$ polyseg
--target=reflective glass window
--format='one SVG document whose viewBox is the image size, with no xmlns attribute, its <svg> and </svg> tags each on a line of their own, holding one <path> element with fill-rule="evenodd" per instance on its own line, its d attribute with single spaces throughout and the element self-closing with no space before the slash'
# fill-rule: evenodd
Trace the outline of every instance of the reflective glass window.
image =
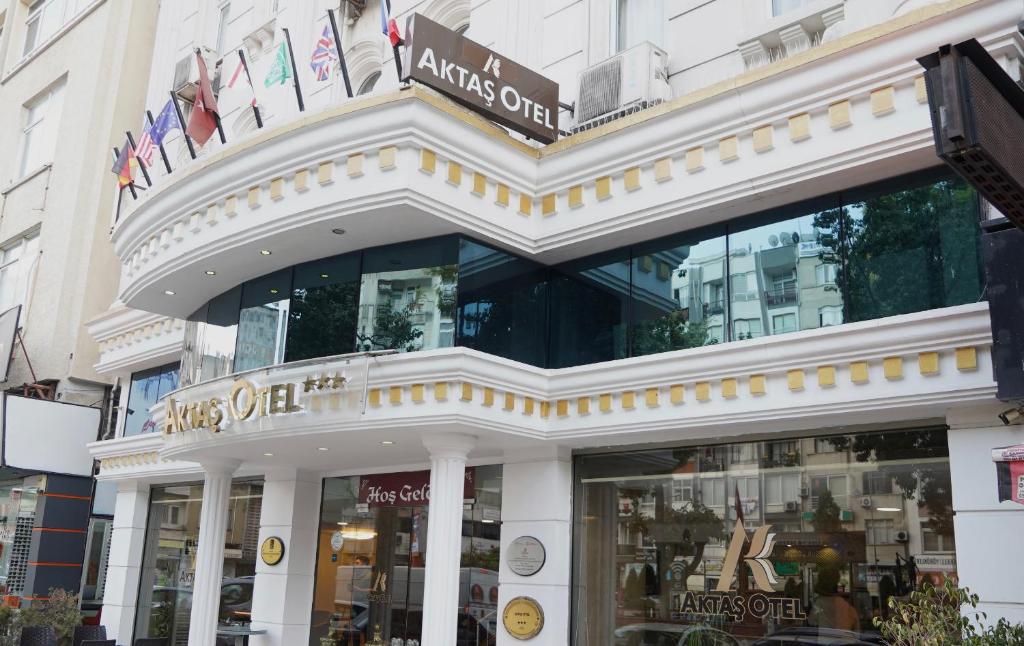
<svg viewBox="0 0 1024 646">
<path fill-rule="evenodd" d="M 976 193 L 963 180 L 944 173 L 937 181 L 934 176 L 919 180 L 917 186 L 895 190 L 890 186 L 872 187 L 858 195 L 851 194 L 842 210 L 842 226 L 844 231 L 845 287 L 850 321 L 860 321 L 978 301 L 981 291 L 981 278 L 978 249 L 980 233 Z"/>
<path fill-rule="evenodd" d="M 731 313 L 733 341 L 821 327 L 825 324 L 834 324 L 836 312 L 841 313 L 843 308 L 842 294 L 836 283 L 836 269 L 840 259 L 838 233 L 827 227 L 838 212 L 838 208 L 828 208 L 829 199 L 801 210 L 794 216 L 785 213 L 769 214 L 744 221 L 729 227 L 729 260 Z"/>
<path fill-rule="evenodd" d="M 627 356 L 627 331 L 630 285 L 630 255 L 626 249 L 563 264 L 551 269 L 549 285 L 550 295 L 549 303 L 550 323 L 548 346 L 550 368 L 560 368 L 619 359 Z"/>
<path fill-rule="evenodd" d="M 128 397 L 123 434 L 126 437 L 156 431 L 156 424 L 150 413 L 150 409 L 157 403 L 159 399 L 178 387 L 179 363 L 173 363 L 160 367 L 133 373 Z"/>
<path fill-rule="evenodd" d="M 171 645 L 187 644 L 188 637 L 199 533 L 199 522 L 204 488 L 203 484 L 162 486 L 151 489 L 149 518 L 146 532 L 137 609 L 135 638 L 163 638 Z M 231 485 L 218 617 L 220 624 L 248 625 L 252 610 L 252 594 L 258 549 L 263 487 L 262 482 L 236 482 Z"/>
<path fill-rule="evenodd" d="M 228 375 L 233 369 L 241 293 L 241 287 L 236 287 L 213 299 L 189 318 L 186 323 L 185 330 L 184 350 L 181 371 L 181 385 L 185 386 Z"/>
<path fill-rule="evenodd" d="M 950 471 L 945 428 L 928 428 L 829 436 L 830 452 L 817 453 L 813 437 L 709 447 L 685 447 L 577 456 L 575 463 L 573 593 L 572 633 L 575 646 L 712 643 L 733 644 L 834 643 L 880 643 L 871 619 L 889 615 L 888 599 L 921 589 L 923 582 L 938 584 L 958 576 L 953 540 Z M 762 557 L 745 558 L 758 540 Z M 860 489 L 864 482 L 876 482 L 869 491 Z"/>
<path fill-rule="evenodd" d="M 294 271 L 291 302 L 288 312 L 288 326 L 285 360 L 289 362 L 304 359 L 329 356 L 353 352 L 355 346 L 356 320 L 358 311 L 360 254 L 354 253 L 315 261 L 296 266 Z"/>
<path fill-rule="evenodd" d="M 537 366 L 545 366 L 546 314 L 546 274 L 544 268 L 535 263 L 463 238 L 460 242 L 458 281 L 458 345 Z"/>
<path fill-rule="evenodd" d="M 249 281 L 243 285 L 239 312 L 234 361 L 234 372 L 283 363 L 291 292 L 291 269 L 286 269 Z"/>
<path fill-rule="evenodd" d="M 454 345 L 458 271 L 458 238 L 444 237 L 366 250 L 363 256 L 356 338 L 358 349 L 363 351 L 393 349 L 403 352 L 450 347 Z"/>
<path fill-rule="evenodd" d="M 683 236 L 634 247 L 631 274 L 632 294 L 632 356 L 638 356 L 723 342 L 727 305 L 725 301 L 726 241 L 723 229 L 701 231 Z"/>
</svg>

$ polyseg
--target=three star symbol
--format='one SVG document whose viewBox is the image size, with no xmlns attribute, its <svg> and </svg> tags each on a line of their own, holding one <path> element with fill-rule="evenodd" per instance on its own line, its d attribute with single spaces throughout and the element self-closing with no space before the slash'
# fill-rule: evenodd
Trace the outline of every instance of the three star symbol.
<svg viewBox="0 0 1024 646">
<path fill-rule="evenodd" d="M 343 388 L 347 382 L 347 378 L 338 371 L 334 375 L 324 374 L 318 377 L 314 375 L 308 376 L 303 382 L 304 392 L 331 390 L 335 390 Z"/>
</svg>

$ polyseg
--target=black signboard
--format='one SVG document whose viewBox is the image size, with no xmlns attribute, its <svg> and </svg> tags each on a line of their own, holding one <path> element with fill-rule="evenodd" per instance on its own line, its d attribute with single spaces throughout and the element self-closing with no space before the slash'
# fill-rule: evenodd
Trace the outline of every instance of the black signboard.
<svg viewBox="0 0 1024 646">
<path fill-rule="evenodd" d="M 405 60 L 403 66 L 404 76 L 440 91 L 454 100 L 492 120 L 543 143 L 551 143 L 557 139 L 558 101 L 558 84 L 509 59 L 418 14 L 413 14 L 407 24 Z"/>
</svg>

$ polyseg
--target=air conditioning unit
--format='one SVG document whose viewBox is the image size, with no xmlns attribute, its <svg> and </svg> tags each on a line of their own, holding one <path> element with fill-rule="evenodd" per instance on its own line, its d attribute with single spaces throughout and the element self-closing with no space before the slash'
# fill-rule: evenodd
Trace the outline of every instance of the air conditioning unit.
<svg viewBox="0 0 1024 646">
<path fill-rule="evenodd" d="M 872 500 L 870 496 L 865 496 L 861 498 L 860 504 L 862 508 L 868 509 L 872 507 Z"/>
<path fill-rule="evenodd" d="M 195 102 L 198 79 L 198 71 L 194 52 L 190 52 L 176 63 L 172 86 L 173 91 L 180 99 L 189 103 Z M 216 58 L 216 53 L 207 48 L 200 48 L 211 77 L 211 84 L 215 91 L 219 91 L 219 72 L 220 62 Z"/>
<path fill-rule="evenodd" d="M 909 541 L 909 536 L 908 532 L 904 531 L 898 531 L 895 535 L 896 542 L 901 543 L 905 543 Z"/>
<path fill-rule="evenodd" d="M 668 53 L 648 42 L 644 42 L 584 70 L 579 74 L 575 115 L 577 124 L 573 131 L 580 132 L 665 101 L 672 97 L 668 79 Z"/>
<path fill-rule="evenodd" d="M 797 512 L 800 510 L 800 506 L 799 502 L 794 501 L 790 501 L 785 503 L 785 512 Z"/>
<path fill-rule="evenodd" d="M 810 488 L 806 485 L 802 485 L 799 490 L 799 494 L 801 498 L 807 498 L 810 494 Z"/>
</svg>

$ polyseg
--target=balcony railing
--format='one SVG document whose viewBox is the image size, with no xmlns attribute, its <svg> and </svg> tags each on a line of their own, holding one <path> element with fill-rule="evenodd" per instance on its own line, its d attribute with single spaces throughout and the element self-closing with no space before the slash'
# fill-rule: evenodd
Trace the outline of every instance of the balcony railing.
<svg viewBox="0 0 1024 646">
<path fill-rule="evenodd" d="M 798 291 L 796 284 L 789 284 L 766 291 L 764 295 L 765 299 L 766 305 L 771 306 L 788 304 L 797 302 Z"/>
</svg>

